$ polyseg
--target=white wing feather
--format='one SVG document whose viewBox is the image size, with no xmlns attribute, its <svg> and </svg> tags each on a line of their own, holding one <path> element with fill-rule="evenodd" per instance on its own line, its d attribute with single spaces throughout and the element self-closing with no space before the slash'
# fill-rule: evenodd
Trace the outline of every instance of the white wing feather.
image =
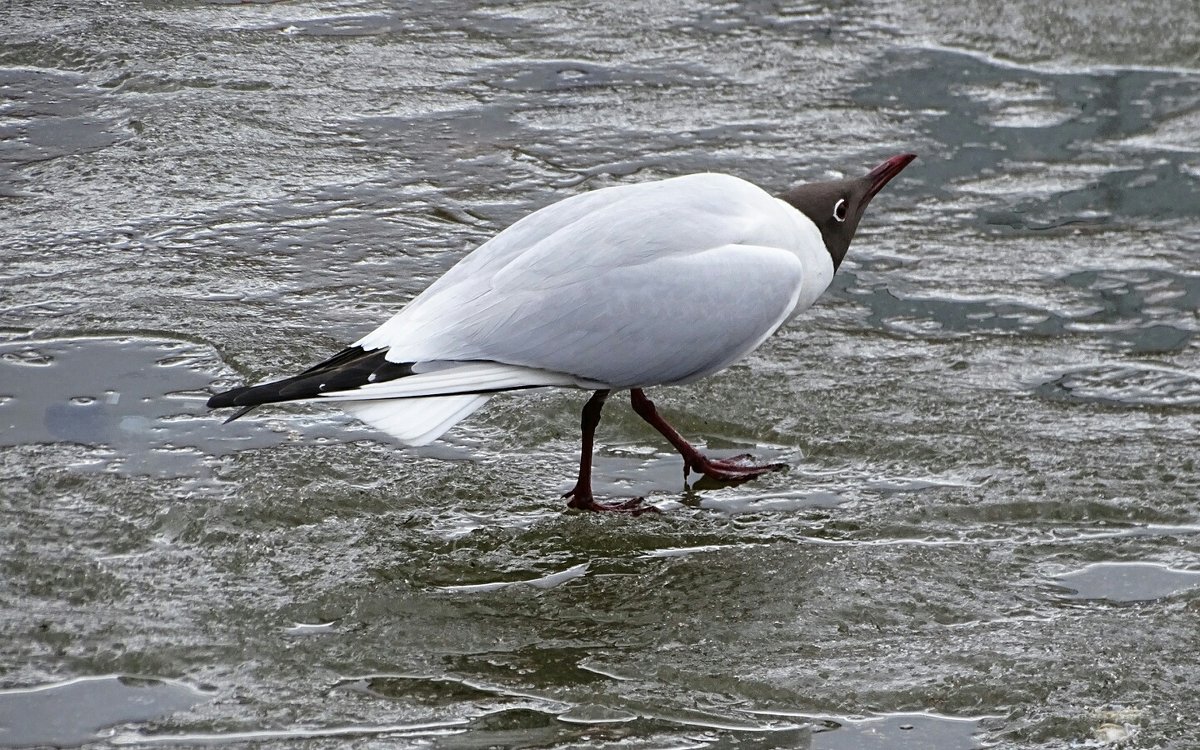
<svg viewBox="0 0 1200 750">
<path fill-rule="evenodd" d="M 351 390 L 329 392 L 320 396 L 321 400 L 348 401 L 391 399 L 409 399 L 475 393 L 486 393 L 520 388 L 554 386 L 576 386 L 587 387 L 591 385 L 571 376 L 531 368 L 486 362 L 470 362 L 451 364 L 445 368 L 377 383 L 370 383 Z"/>
<path fill-rule="evenodd" d="M 599 387 L 561 374 L 487 362 L 466 363 L 429 363 L 424 366 L 438 369 L 388 381 L 368 384 L 352 390 L 332 392 L 321 396 L 320 400 L 337 401 L 344 410 L 394 437 L 402 443 L 412 446 L 427 444 L 484 405 L 495 391 L 516 388 L 547 386 L 568 386 Z"/>
<path fill-rule="evenodd" d="M 471 394 L 445 397 L 359 401 L 345 401 L 339 405 L 355 417 L 387 433 L 406 445 L 413 446 L 425 445 L 438 438 L 452 426 L 467 417 L 486 403 L 491 396 Z"/>
<path fill-rule="evenodd" d="M 694 175 L 670 180 L 612 188 L 578 196 L 533 213 L 469 255 L 389 321 L 356 343 L 367 350 L 387 347 L 389 361 L 484 360 L 521 366 L 535 372 L 565 374 L 569 379 L 620 388 L 682 382 L 716 372 L 755 348 L 791 315 L 810 304 L 828 284 L 833 270 L 816 228 L 799 213 L 749 183 L 726 175 Z M 811 254 L 816 273 L 804 274 L 804 254 Z"/>
</svg>

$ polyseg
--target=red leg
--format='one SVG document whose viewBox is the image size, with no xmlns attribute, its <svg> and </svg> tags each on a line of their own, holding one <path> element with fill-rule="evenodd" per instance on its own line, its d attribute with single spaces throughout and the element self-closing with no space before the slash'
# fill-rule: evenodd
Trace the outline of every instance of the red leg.
<svg viewBox="0 0 1200 750">
<path fill-rule="evenodd" d="M 585 405 L 582 412 L 581 427 L 581 453 L 578 480 L 573 489 L 562 496 L 569 499 L 568 507 L 584 510 L 601 511 L 614 511 L 640 513 L 647 509 L 639 507 L 642 502 L 641 498 L 615 503 L 598 503 L 593 496 L 591 486 L 592 457 L 595 431 L 600 421 L 603 406 L 610 390 L 597 390 Z"/>
<path fill-rule="evenodd" d="M 748 454 L 727 459 L 708 459 L 690 444 L 668 423 L 658 413 L 654 405 L 645 395 L 641 389 L 631 389 L 631 401 L 634 411 L 664 436 L 683 457 L 685 479 L 690 471 L 695 471 L 717 481 L 738 482 L 754 478 L 771 471 L 783 470 L 787 465 L 782 463 L 755 465 Z"/>
</svg>

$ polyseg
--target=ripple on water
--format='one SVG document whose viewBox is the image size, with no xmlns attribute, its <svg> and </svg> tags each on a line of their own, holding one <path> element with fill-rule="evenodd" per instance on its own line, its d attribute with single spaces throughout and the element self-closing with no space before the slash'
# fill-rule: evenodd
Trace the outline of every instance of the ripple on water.
<svg viewBox="0 0 1200 750">
<path fill-rule="evenodd" d="M 1035 391 L 1038 395 L 1051 400 L 1102 404 L 1129 407 L 1177 407 L 1200 405 L 1200 375 L 1189 371 L 1164 366 L 1141 363 L 1105 363 L 1069 369 L 1038 385 Z"/>
<path fill-rule="evenodd" d="M 569 92 L 587 88 L 623 88 L 639 86 L 665 87 L 671 85 L 706 86 L 716 84 L 721 80 L 712 73 L 698 68 L 658 65 L 651 67 L 642 67 L 625 64 L 620 66 L 608 66 L 581 60 L 545 60 L 501 65 L 481 72 L 491 87 L 514 92 Z"/>
<path fill-rule="evenodd" d="M 156 679 L 117 675 L 81 678 L 59 683 L 35 687 L 0 691 L 0 747 L 54 746 L 59 747 L 79 746 L 98 740 L 101 729 L 127 723 L 151 721 L 184 710 L 210 697 L 208 693 L 178 682 Z"/>
<path fill-rule="evenodd" d="M 1200 277 L 1165 269 L 1145 268 L 1114 270 L 1087 270 L 1070 273 L 1054 281 L 1076 298 L 1069 309 L 1044 308 L 1027 299 L 996 295 L 943 294 L 938 296 L 897 294 L 887 278 L 870 273 L 846 273 L 841 281 L 848 296 L 867 309 L 867 323 L 901 337 L 949 341 L 982 334 L 1040 336 L 1093 335 L 1108 349 L 1140 354 L 1170 353 L 1184 350 L 1195 341 L 1200 330 L 1195 321 L 1195 310 L 1200 307 Z"/>
<path fill-rule="evenodd" d="M 770 493 L 737 493 L 700 498 L 700 508 L 716 510 L 729 515 L 737 515 L 753 513 L 789 513 L 806 510 L 834 508 L 849 501 L 836 493 L 824 490 L 787 490 Z"/>
<path fill-rule="evenodd" d="M 1200 109 L 1193 109 L 1161 120 L 1150 132 L 1123 140 L 1117 146 L 1123 150 L 1168 150 L 1191 154 L 1200 153 Z"/>
<path fill-rule="evenodd" d="M 1066 326 L 1068 331 L 1098 334 L 1119 342 L 1119 346 L 1135 353 L 1161 353 L 1183 350 L 1196 338 L 1195 310 L 1200 307 L 1200 277 L 1161 269 L 1082 270 L 1063 277 L 1062 281 L 1069 286 L 1086 292 L 1092 297 L 1093 309 L 1072 318 Z"/>
<path fill-rule="evenodd" d="M 1172 220 L 1200 215 L 1200 185 L 1187 177 L 1185 166 L 1196 149 L 1196 77 L 1133 69 L 1096 69 L 1060 72 L 1008 67 L 987 59 L 944 48 L 923 48 L 894 53 L 900 58 L 886 74 L 854 93 L 864 103 L 880 106 L 898 89 L 903 89 L 908 107 L 939 113 L 928 121 L 927 134 L 937 142 L 955 145 L 952 159 L 921 162 L 926 183 L 953 198 L 957 192 L 1001 197 L 1000 205 L 984 209 L 974 218 L 984 218 L 991 231 L 1008 235 L 1055 229 L 1120 224 L 1129 219 Z"/>
<path fill-rule="evenodd" d="M 954 186 L 963 192 L 997 198 L 1039 197 L 1043 199 L 1060 193 L 1087 189 L 1115 169 L 1109 165 L 1048 165 L 1044 163 L 1007 163 L 999 173 L 969 176 L 957 181 Z"/>
<path fill-rule="evenodd" d="M 96 116 L 93 101 L 97 91 L 87 83 L 86 77 L 76 73 L 57 70 L 22 68 L 0 68 L 0 97 L 5 103 L 4 114 L 11 118 L 1 130 L 7 142 L 0 164 L 11 162 L 22 164 L 96 150 L 110 146 L 131 134 L 116 118 Z"/>
<path fill-rule="evenodd" d="M 259 26 L 247 26 L 244 30 L 273 31 L 289 35 L 324 37 L 350 37 L 379 36 L 404 31 L 407 24 L 398 17 L 381 14 L 367 14 L 361 15 L 345 14 L 284 21 L 276 21 Z"/>
<path fill-rule="evenodd" d="M 1013 80 L 991 85 L 968 84 L 953 89 L 953 93 L 987 105 L 987 116 L 981 118 L 984 124 L 994 127 L 1035 128 L 1061 125 L 1079 113 L 1077 108 L 1066 106 L 1057 99 L 1052 88 L 1045 83 L 1032 78 L 1023 81 Z"/>
</svg>

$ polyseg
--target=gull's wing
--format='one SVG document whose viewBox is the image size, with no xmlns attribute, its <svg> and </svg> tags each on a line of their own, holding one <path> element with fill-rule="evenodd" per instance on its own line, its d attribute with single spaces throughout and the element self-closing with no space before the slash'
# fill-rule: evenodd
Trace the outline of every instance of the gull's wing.
<svg viewBox="0 0 1200 750">
<path fill-rule="evenodd" d="M 405 445 L 416 446 L 428 444 L 480 408 L 490 399 L 489 395 L 468 394 L 464 395 L 403 399 L 369 400 L 348 400 L 340 402 L 339 406 L 357 418 L 391 435 Z"/>
<path fill-rule="evenodd" d="M 785 321 L 795 305 L 801 287 L 802 263 L 792 254 L 780 249 L 738 245 L 725 245 L 685 256 L 667 257 L 636 266 L 609 270 L 586 282 L 509 296 L 506 302 L 468 322 L 469 345 L 478 346 L 485 358 L 570 374 L 619 388 L 685 382 L 717 372 L 753 351 Z"/>
<path fill-rule="evenodd" d="M 619 388 L 681 382 L 711 374 L 748 354 L 786 320 L 796 303 L 804 273 L 800 261 L 789 251 L 754 246 L 726 245 L 699 252 L 657 259 L 634 266 L 614 268 L 555 288 L 526 287 L 519 276 L 511 276 L 506 284 L 470 300 L 444 299 L 445 308 L 429 307 L 438 316 L 415 329 L 423 334 L 420 342 L 400 340 L 390 347 L 386 358 L 408 361 L 481 361 L 514 365 L 546 373 L 564 373 L 585 381 Z"/>
<path fill-rule="evenodd" d="M 625 387 L 685 381 L 717 371 L 754 349 L 786 319 L 796 305 L 804 270 L 793 249 L 799 239 L 788 208 L 750 183 L 725 175 L 693 175 L 685 178 L 606 189 L 569 199 L 530 215 L 472 253 L 384 325 L 355 344 L 366 350 L 386 348 L 389 362 L 484 360 L 568 374 L 590 382 Z"/>
</svg>

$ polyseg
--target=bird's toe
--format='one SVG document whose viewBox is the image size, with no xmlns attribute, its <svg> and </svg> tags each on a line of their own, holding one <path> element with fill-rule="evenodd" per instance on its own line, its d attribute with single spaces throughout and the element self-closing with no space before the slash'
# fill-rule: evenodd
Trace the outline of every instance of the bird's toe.
<svg viewBox="0 0 1200 750">
<path fill-rule="evenodd" d="M 753 456 L 745 454 L 725 459 L 705 459 L 697 466 L 692 467 L 696 472 L 702 474 L 705 478 L 718 482 L 740 482 L 755 478 L 771 472 L 784 470 L 789 466 L 785 463 L 755 464 Z"/>
</svg>

